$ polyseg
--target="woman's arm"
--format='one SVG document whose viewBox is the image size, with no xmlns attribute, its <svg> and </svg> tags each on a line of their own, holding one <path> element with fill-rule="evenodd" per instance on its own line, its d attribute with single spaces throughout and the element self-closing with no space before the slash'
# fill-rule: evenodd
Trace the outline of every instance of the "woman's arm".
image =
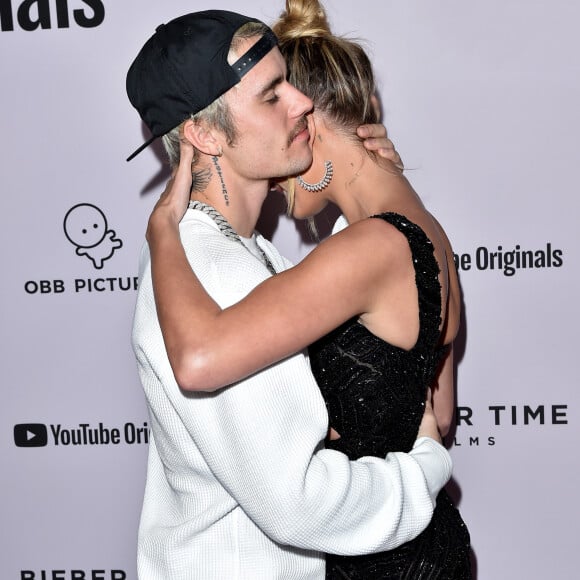
<svg viewBox="0 0 580 580">
<path fill-rule="evenodd" d="M 445 231 L 436 219 L 432 216 L 442 238 L 446 249 L 448 284 L 448 290 L 444 321 L 441 338 L 443 344 L 449 345 L 447 353 L 440 367 L 436 382 L 433 386 L 433 407 L 438 423 L 441 434 L 444 438 L 448 434 L 452 422 L 455 409 L 455 374 L 453 344 L 458 332 L 461 318 L 461 291 L 456 267 L 453 256 L 453 249 Z"/>
<path fill-rule="evenodd" d="M 387 294 L 389 279 L 399 268 L 397 252 L 407 258 L 408 247 L 403 246 L 398 232 L 382 221 L 369 219 L 356 224 L 320 245 L 298 265 L 265 281 L 240 302 L 222 311 L 204 290 L 188 264 L 179 236 L 178 228 L 158 213 L 150 220 L 149 235 L 153 282 L 158 315 L 170 361 L 178 384 L 185 390 L 213 390 L 229 384 L 294 353 L 301 350 L 345 321 L 372 309 L 379 287 Z M 378 263 L 383 264 L 382 268 L 368 267 Z"/>
<path fill-rule="evenodd" d="M 222 311 L 205 291 L 192 271 L 180 240 L 178 226 L 188 199 L 191 180 L 192 147 L 184 142 L 181 164 L 151 215 L 147 234 L 152 258 L 152 274 L 158 315 L 168 355 L 178 384 L 185 390 L 213 390 L 225 386 L 300 350 L 350 318 L 372 309 L 378 288 L 384 296 L 390 277 L 404 261 L 403 267 L 410 268 L 408 243 L 398 231 L 380 220 L 363 220 L 319 245 L 301 264 L 264 282 L 241 302 Z M 368 267 L 381 262 L 382 268 Z"/>
<path fill-rule="evenodd" d="M 442 437 L 445 437 L 449 431 L 453 417 L 454 411 L 454 376 L 453 353 L 453 346 L 451 345 L 442 363 L 436 382 L 432 388 L 432 404 L 434 413 L 437 419 L 437 423 Z"/>
</svg>

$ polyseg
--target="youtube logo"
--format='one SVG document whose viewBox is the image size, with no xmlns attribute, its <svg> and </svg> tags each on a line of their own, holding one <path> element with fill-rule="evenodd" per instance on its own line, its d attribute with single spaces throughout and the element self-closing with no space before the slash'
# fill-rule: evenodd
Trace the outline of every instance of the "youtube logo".
<svg viewBox="0 0 580 580">
<path fill-rule="evenodd" d="M 47 427 L 43 424 L 37 423 L 25 423 L 23 424 L 18 424 L 14 426 L 14 441 L 16 446 L 21 447 L 42 447 L 47 445 L 48 437 Z"/>
</svg>

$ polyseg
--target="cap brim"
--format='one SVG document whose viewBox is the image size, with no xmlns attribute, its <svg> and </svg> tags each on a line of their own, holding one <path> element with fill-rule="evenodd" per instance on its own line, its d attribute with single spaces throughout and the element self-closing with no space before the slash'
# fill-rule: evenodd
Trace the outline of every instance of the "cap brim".
<svg viewBox="0 0 580 580">
<path fill-rule="evenodd" d="M 140 153 L 152 143 L 158 137 L 154 136 L 153 136 L 132 153 L 126 160 L 128 162 L 130 161 Z"/>
</svg>

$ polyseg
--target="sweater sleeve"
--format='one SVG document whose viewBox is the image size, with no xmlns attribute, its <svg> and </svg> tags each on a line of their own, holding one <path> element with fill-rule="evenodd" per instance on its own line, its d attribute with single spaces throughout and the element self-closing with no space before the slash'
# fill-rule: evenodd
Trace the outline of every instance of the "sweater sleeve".
<svg viewBox="0 0 580 580">
<path fill-rule="evenodd" d="M 445 448 L 429 438 L 421 438 L 410 453 L 391 453 L 385 458 L 367 457 L 352 462 L 342 453 L 322 448 L 328 427 L 328 418 L 324 402 L 313 377 L 306 356 L 299 353 L 216 393 L 182 393 L 175 382 L 163 349 L 162 339 L 156 321 L 151 328 L 136 331 L 139 346 L 175 410 L 177 419 L 186 429 L 191 441 L 219 483 L 264 533 L 278 543 L 306 549 L 348 555 L 370 553 L 391 549 L 415 537 L 428 525 L 433 512 L 436 495 L 451 475 L 451 460 Z M 261 280 L 252 280 L 251 271 L 255 264 L 243 264 L 249 254 L 242 246 L 229 248 L 223 266 L 205 265 L 196 249 L 187 249 L 189 259 L 209 293 L 224 307 L 239 298 L 240 282 L 243 273 L 246 293 Z M 143 285 L 147 285 L 148 272 L 144 271 Z M 156 354 L 158 349 L 163 350 L 163 357 Z"/>
<path fill-rule="evenodd" d="M 328 427 L 326 409 L 311 378 L 305 357 L 300 354 L 213 396 L 198 396 L 201 406 L 194 416 L 188 413 L 182 417 L 193 439 L 216 477 L 263 532 L 277 542 L 296 547 L 346 555 L 363 554 L 391 549 L 416 537 L 428 524 L 432 516 L 436 495 L 451 476 L 451 462 L 447 450 L 432 439 L 421 438 L 410 453 L 391 453 L 386 458 L 366 457 L 352 462 L 342 453 L 321 448 Z"/>
</svg>

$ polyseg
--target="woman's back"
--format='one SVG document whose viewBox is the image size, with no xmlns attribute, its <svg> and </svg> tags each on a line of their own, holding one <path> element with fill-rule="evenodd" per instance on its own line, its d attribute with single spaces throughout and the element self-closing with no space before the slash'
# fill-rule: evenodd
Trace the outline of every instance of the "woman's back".
<svg viewBox="0 0 580 580">
<path fill-rule="evenodd" d="M 419 328 L 416 343 L 409 350 L 397 347 L 374 335 L 354 318 L 312 345 L 309 350 L 312 369 L 327 404 L 331 425 L 340 435 L 340 439 L 328 442 L 328 446 L 344 453 L 354 460 L 366 456 L 383 457 L 392 451 L 408 451 L 412 448 L 423 413 L 427 388 L 431 385 L 447 349 L 440 341 L 441 313 L 441 285 L 439 279 L 440 268 L 435 258 L 433 245 L 422 229 L 400 214 L 386 213 L 375 217 L 389 223 L 404 235 L 408 243 L 416 281 Z M 446 578 L 460 580 L 469 578 L 469 535 L 461 517 L 443 491 L 439 496 L 432 524 L 418 538 L 393 551 L 362 557 L 328 557 L 326 578 L 363 578 L 367 580 L 393 578 Z"/>
<path fill-rule="evenodd" d="M 402 215 L 418 227 L 431 245 L 432 255 L 436 262 L 439 270 L 438 278 L 441 289 L 440 295 L 441 317 L 441 344 L 451 344 L 459 329 L 461 304 L 459 284 L 450 243 L 442 227 L 426 209 L 406 178 L 397 170 L 393 169 L 392 173 L 379 169 L 380 173 L 379 179 L 374 180 L 375 186 L 361 188 L 357 194 L 360 198 L 367 200 L 368 206 L 375 209 L 374 213 L 392 212 Z M 396 241 L 397 245 L 395 252 L 400 254 L 398 261 L 391 261 L 389 265 L 389 275 L 373 308 L 361 316 L 361 322 L 374 334 L 404 349 L 410 349 L 415 343 L 419 334 L 417 291 L 415 280 L 416 271 L 410 259 L 410 247 L 403 231 Z M 378 172 L 372 163 L 368 168 L 372 172 Z M 387 243 L 394 244 L 392 235 Z M 372 256 L 360 258 L 372 260 Z"/>
<path fill-rule="evenodd" d="M 309 346 L 311 365 L 330 412 L 330 424 L 342 437 L 333 445 L 354 459 L 367 455 L 385 456 L 389 451 L 409 451 L 414 443 L 423 412 L 428 387 L 432 384 L 440 363 L 448 348 L 440 343 L 441 311 L 441 285 L 439 281 L 439 266 L 434 257 L 433 246 L 422 229 L 400 214 L 390 212 L 371 218 L 383 220 L 398 229 L 406 238 L 410 251 L 409 259 L 415 274 L 416 294 L 419 328 L 417 339 L 411 348 L 405 349 L 386 341 L 372 333 L 355 317 Z M 382 268 L 378 262 L 375 268 Z"/>
</svg>

